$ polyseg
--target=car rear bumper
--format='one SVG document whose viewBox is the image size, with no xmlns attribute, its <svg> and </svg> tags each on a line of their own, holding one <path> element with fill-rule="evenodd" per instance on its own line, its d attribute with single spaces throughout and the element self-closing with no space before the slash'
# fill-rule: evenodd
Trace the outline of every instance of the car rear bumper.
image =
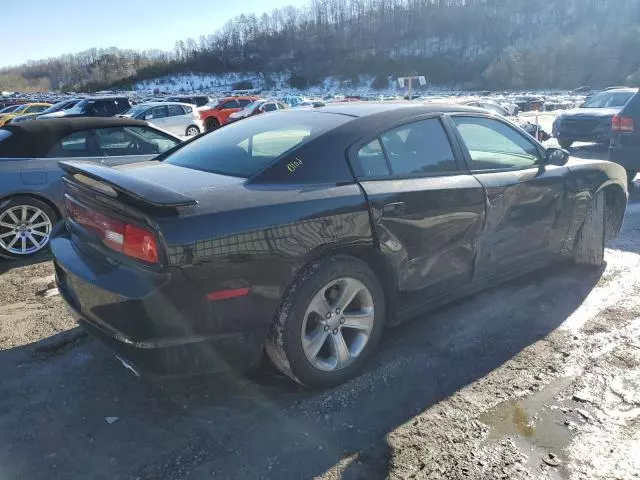
<svg viewBox="0 0 640 480">
<path fill-rule="evenodd" d="M 268 321 L 249 323 L 244 320 L 246 316 L 257 315 L 260 310 L 252 295 L 215 302 L 210 302 L 200 295 L 198 286 L 186 279 L 177 272 L 171 275 L 154 273 L 121 265 L 112 265 L 102 259 L 96 259 L 79 250 L 72 242 L 64 228 L 58 227 L 51 240 L 58 290 L 76 321 L 91 334 L 103 342 L 141 373 L 156 375 L 181 375 L 244 368 L 259 362 Z M 263 324 L 265 328 L 254 328 Z"/>
<path fill-rule="evenodd" d="M 640 170 L 640 147 L 610 147 L 609 152 L 609 160 L 618 164 L 619 164 L 628 170 Z"/>
</svg>

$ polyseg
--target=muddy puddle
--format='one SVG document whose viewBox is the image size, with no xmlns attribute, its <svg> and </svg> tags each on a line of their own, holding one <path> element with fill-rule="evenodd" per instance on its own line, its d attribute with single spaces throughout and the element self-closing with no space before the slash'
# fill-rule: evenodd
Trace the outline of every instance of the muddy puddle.
<svg viewBox="0 0 640 480">
<path fill-rule="evenodd" d="M 571 398 L 566 398 L 564 392 L 573 381 L 575 377 L 563 377 L 549 384 L 541 391 L 529 396 L 506 401 L 481 415 L 479 419 L 490 427 L 486 442 L 496 442 L 509 437 L 528 458 L 527 465 L 531 471 L 546 472 L 547 478 L 569 479 L 566 450 L 580 425 L 592 418 L 584 404 Z"/>
</svg>

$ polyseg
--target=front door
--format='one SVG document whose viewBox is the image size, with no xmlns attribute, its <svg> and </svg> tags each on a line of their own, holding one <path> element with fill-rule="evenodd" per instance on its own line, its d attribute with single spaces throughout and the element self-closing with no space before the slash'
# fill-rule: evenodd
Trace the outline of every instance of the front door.
<svg viewBox="0 0 640 480">
<path fill-rule="evenodd" d="M 456 115 L 451 117 L 465 150 L 466 161 L 471 172 L 486 189 L 487 201 L 485 226 L 479 243 L 475 279 L 479 280 L 514 269 L 519 269 L 548 260 L 560 251 L 569 224 L 561 219 L 566 193 L 566 178 L 568 167 L 543 165 L 544 150 L 526 134 L 508 123 L 494 117 L 467 115 Z"/>
<path fill-rule="evenodd" d="M 358 145 L 350 156 L 361 185 L 369 201 L 374 228 L 383 254 L 387 256 L 397 275 L 397 285 L 404 306 L 419 304 L 470 282 L 472 278 L 477 239 L 484 223 L 485 196 L 482 186 L 473 176 L 459 169 L 451 143 L 440 118 L 434 117 L 411 122 L 383 133 L 365 145 Z"/>
</svg>

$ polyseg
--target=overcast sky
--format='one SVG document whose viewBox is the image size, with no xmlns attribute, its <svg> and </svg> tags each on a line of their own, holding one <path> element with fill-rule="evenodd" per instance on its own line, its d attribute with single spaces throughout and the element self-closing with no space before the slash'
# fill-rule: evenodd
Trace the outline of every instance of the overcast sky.
<svg viewBox="0 0 640 480">
<path fill-rule="evenodd" d="M 245 13 L 261 14 L 288 5 L 302 6 L 307 0 L 112 0 L 97 2 L 93 0 L 0 0 L 0 10 L 2 41 L 0 48 L 0 66 L 17 65 L 29 60 L 34 60 L 78 52 L 94 47 L 109 47 L 130 48 L 143 50 L 155 48 L 164 50 L 172 49 L 177 40 L 213 33 L 232 17 Z"/>
</svg>

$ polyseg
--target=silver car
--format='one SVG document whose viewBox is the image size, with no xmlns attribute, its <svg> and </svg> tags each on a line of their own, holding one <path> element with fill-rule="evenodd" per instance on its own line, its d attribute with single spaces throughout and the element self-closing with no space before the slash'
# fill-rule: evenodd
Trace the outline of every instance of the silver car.
<svg viewBox="0 0 640 480">
<path fill-rule="evenodd" d="M 59 160 L 72 158 L 112 166 L 150 160 L 181 143 L 181 139 L 142 121 L 118 118 L 80 118 L 41 120 L 6 125 L 0 129 L 0 257 L 19 258 L 35 254 L 46 248 L 54 224 L 63 217 L 63 201 L 62 171 L 58 166 Z"/>
<path fill-rule="evenodd" d="M 195 106 L 190 104 L 175 102 L 152 102 L 137 105 L 120 115 L 124 117 L 147 121 L 160 128 L 180 136 L 193 136 L 205 131 L 204 125 Z"/>
</svg>

